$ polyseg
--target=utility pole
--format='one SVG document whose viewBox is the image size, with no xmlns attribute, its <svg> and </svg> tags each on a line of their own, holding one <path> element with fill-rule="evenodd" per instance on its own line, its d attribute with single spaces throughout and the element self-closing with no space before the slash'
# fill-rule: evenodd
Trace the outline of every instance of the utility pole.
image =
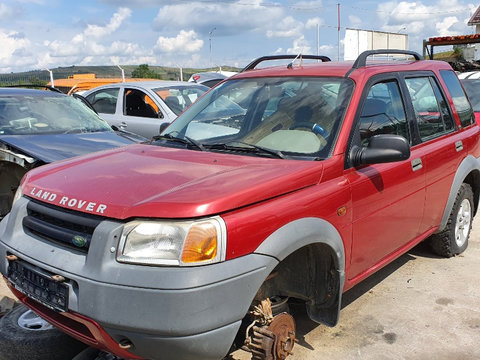
<svg viewBox="0 0 480 360">
<path fill-rule="evenodd" d="M 337 21 L 338 25 L 337 38 L 337 61 L 341 60 L 340 59 L 340 3 L 337 3 L 337 8 L 338 16 Z"/>
</svg>

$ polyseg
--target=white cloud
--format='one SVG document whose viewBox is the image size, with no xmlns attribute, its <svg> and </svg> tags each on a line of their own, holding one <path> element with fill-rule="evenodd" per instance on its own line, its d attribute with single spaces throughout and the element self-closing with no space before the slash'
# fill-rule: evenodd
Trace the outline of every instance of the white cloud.
<svg viewBox="0 0 480 360">
<path fill-rule="evenodd" d="M 215 36 L 239 35 L 246 32 L 259 31 L 265 31 L 272 28 L 285 17 L 284 10 L 282 7 L 270 6 L 262 6 L 262 0 L 244 0 L 230 3 L 220 2 L 222 3 L 192 1 L 188 3 L 179 3 L 163 6 L 159 11 L 154 21 L 154 27 L 156 30 L 169 31 L 173 28 L 178 29 L 190 28 L 200 34 L 205 35 L 214 27 L 216 27 Z"/>
<path fill-rule="evenodd" d="M 105 26 L 101 26 L 89 24 L 83 34 L 86 38 L 93 37 L 98 38 L 106 36 L 111 34 L 117 30 L 127 18 L 131 16 L 131 10 L 128 8 L 120 8 L 111 18 L 109 23 Z"/>
<path fill-rule="evenodd" d="M 124 59 L 143 51 L 138 44 L 124 41 L 112 40 L 112 35 L 119 30 L 127 18 L 131 17 L 131 10 L 127 8 L 119 8 L 112 16 L 107 24 L 103 26 L 88 24 L 84 31 L 73 36 L 70 41 L 59 40 L 49 41 L 43 41 L 49 52 L 49 58 L 45 58 L 44 61 L 51 59 L 56 63 L 61 62 L 63 58 L 66 61 L 75 62 L 80 65 L 85 64 L 91 64 L 104 62 L 110 64 L 110 58 L 113 57 Z"/>
<path fill-rule="evenodd" d="M 157 40 L 154 50 L 163 53 L 175 53 L 182 54 L 191 53 L 199 51 L 202 47 L 204 42 L 200 39 L 197 39 L 197 34 L 192 30 L 189 31 L 181 30 L 179 34 L 175 37 L 171 38 L 160 36 Z"/>
<path fill-rule="evenodd" d="M 397 32 L 405 27 L 408 34 L 417 34 L 426 31 L 430 32 L 432 36 L 441 35 L 456 35 L 448 30 L 454 27 L 458 24 L 457 28 L 462 28 L 465 32 L 467 28 L 466 23 L 460 22 L 457 17 L 451 14 L 467 12 L 464 4 L 460 4 L 457 0 L 442 0 L 431 5 L 426 5 L 421 2 L 392 1 L 380 4 L 377 6 L 378 17 L 383 23 L 382 30 L 393 32 Z"/>
<path fill-rule="evenodd" d="M 311 54 L 312 52 L 309 42 L 307 41 L 303 35 L 297 39 L 296 38 L 293 42 L 293 46 L 292 47 L 287 49 L 287 54 L 300 54 L 298 53 L 307 54 Z"/>
<path fill-rule="evenodd" d="M 319 18 L 320 17 L 316 17 L 314 18 L 308 19 L 305 25 L 306 30 L 307 29 L 316 28 L 317 25 L 323 25 L 324 23 L 323 19 Z"/>
<path fill-rule="evenodd" d="M 304 27 L 303 23 L 299 22 L 291 16 L 288 16 L 281 21 L 275 26 L 275 30 L 268 30 L 266 33 L 267 38 L 278 37 L 290 38 L 297 37 L 297 38 L 302 35 L 302 31 Z"/>
<path fill-rule="evenodd" d="M 19 66 L 19 62 L 23 65 L 29 65 L 33 61 L 25 56 L 17 56 L 20 55 L 25 55 L 30 47 L 30 41 L 24 37 L 20 33 L 13 31 L 7 31 L 0 29 L 0 43 L 2 46 L 2 51 L 0 51 L 0 67 L 5 67 L 10 70 L 11 65 Z"/>
<path fill-rule="evenodd" d="M 422 40 L 437 36 L 443 36 L 465 34 L 471 34 L 472 28 L 467 26 L 467 22 L 476 7 L 470 4 L 466 5 L 459 0 L 441 0 L 428 5 L 419 1 L 412 2 L 404 1 L 399 2 L 395 1 L 390 1 L 377 5 L 377 18 L 379 23 L 377 27 L 380 30 L 397 33 L 398 32 L 408 35 L 409 48 L 416 51 L 422 52 Z"/>
<path fill-rule="evenodd" d="M 444 18 L 441 22 L 436 23 L 435 27 L 437 31 L 438 35 L 442 36 L 453 35 L 459 35 L 459 33 L 455 33 L 457 32 L 451 30 L 452 25 L 457 25 L 458 21 L 457 17 L 453 16 L 450 17 L 448 17 Z"/>
</svg>

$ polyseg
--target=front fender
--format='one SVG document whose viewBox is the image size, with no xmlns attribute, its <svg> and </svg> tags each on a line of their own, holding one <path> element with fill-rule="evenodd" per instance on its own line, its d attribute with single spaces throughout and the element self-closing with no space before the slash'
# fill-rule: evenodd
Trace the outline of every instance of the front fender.
<svg viewBox="0 0 480 360">
<path fill-rule="evenodd" d="M 319 298 L 311 298 L 307 305 L 307 311 L 311 319 L 317 322 L 332 326 L 336 325 L 338 321 L 341 304 L 341 299 L 345 278 L 345 254 L 343 241 L 339 233 L 333 225 L 325 220 L 318 218 L 303 218 L 291 222 L 283 226 L 270 235 L 255 251 L 255 253 L 271 256 L 277 258 L 280 262 L 286 259 L 290 255 L 301 249 L 311 246 L 320 245 L 325 246 L 331 250 L 329 255 L 333 257 L 335 269 L 335 275 L 332 283 L 335 284 L 335 289 L 333 289 L 332 300 L 325 306 L 325 299 Z M 332 284 L 319 283 L 325 278 L 321 273 L 316 277 L 318 281 L 311 286 L 328 286 Z M 314 261 L 322 261 L 322 256 L 320 256 Z M 314 294 L 321 294 L 321 292 L 313 291 Z"/>
</svg>

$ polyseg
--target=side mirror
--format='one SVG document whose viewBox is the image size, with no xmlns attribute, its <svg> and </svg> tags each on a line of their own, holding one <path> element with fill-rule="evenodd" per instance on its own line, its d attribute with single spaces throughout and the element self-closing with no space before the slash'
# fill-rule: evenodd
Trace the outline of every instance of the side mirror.
<svg viewBox="0 0 480 360">
<path fill-rule="evenodd" d="M 410 157 L 410 146 L 406 138 L 399 135 L 383 134 L 372 136 L 368 146 L 366 147 L 353 146 L 350 152 L 350 158 L 354 166 L 358 165 L 395 162 L 406 160 Z"/>
<path fill-rule="evenodd" d="M 160 125 L 159 134 L 160 134 L 171 124 L 167 122 L 165 122 Z"/>
</svg>

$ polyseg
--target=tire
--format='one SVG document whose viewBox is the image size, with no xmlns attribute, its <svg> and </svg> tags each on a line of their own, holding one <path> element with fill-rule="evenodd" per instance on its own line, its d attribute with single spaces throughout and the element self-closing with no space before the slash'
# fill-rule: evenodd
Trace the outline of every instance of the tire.
<svg viewBox="0 0 480 360">
<path fill-rule="evenodd" d="M 449 258 L 464 252 L 468 246 L 468 240 L 471 232 L 474 210 L 473 192 L 471 186 L 463 182 L 458 192 L 445 228 L 442 232 L 432 235 L 430 239 L 430 246 L 435 253 L 441 256 Z"/>
<path fill-rule="evenodd" d="M 83 349 L 87 346 L 57 329 L 45 321 L 24 305 L 19 305 L 6 314 L 0 320 L 0 360 L 67 360 L 71 359 Z"/>
</svg>

